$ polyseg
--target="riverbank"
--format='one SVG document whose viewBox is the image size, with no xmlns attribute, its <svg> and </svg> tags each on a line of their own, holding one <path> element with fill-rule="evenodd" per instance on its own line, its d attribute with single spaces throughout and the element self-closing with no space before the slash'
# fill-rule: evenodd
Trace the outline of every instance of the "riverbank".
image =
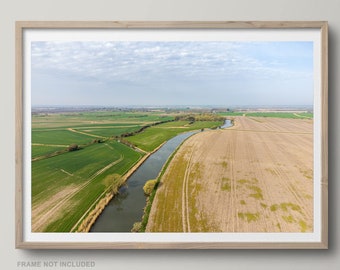
<svg viewBox="0 0 340 270">
<path fill-rule="evenodd" d="M 138 164 L 133 172 L 125 176 L 125 180 L 129 182 L 124 187 L 120 189 L 120 193 L 114 196 L 110 202 L 103 201 L 106 206 L 104 210 L 98 205 L 97 213 L 102 212 L 101 214 L 97 214 L 95 218 L 92 222 L 92 226 L 85 231 L 96 232 L 130 232 L 134 223 L 142 218 L 145 206 L 145 196 L 142 189 L 146 181 L 152 179 L 156 179 L 163 166 L 179 144 L 189 135 L 196 132 L 191 131 L 192 132 L 183 132 L 165 141 L 145 157 L 143 161 Z M 195 131 L 199 132 L 200 129 Z"/>
<path fill-rule="evenodd" d="M 145 232 L 147 227 L 151 209 L 152 208 L 152 204 L 156 195 L 157 190 L 161 181 L 161 179 L 163 175 L 168 167 L 170 163 L 180 148 L 188 139 L 193 137 L 195 134 L 193 134 L 193 135 L 187 138 L 179 145 L 177 147 L 174 152 L 170 155 L 166 162 L 160 171 L 157 177 L 157 181 L 155 185 L 153 190 L 146 200 L 146 204 L 141 221 L 135 223 L 134 228 L 135 230 L 132 232 Z M 219 128 L 223 129 L 233 127 L 234 123 L 234 119 L 226 119 L 224 125 Z"/>
<path fill-rule="evenodd" d="M 157 176 L 157 181 L 154 187 L 154 189 L 151 193 L 150 196 L 148 196 L 146 200 L 146 204 L 141 221 L 136 223 L 135 229 L 136 228 L 138 228 L 138 231 L 133 231 L 136 232 L 144 232 L 146 231 L 153 202 L 155 197 L 162 178 L 169 165 L 176 154 L 179 150 L 182 145 L 190 138 L 191 138 L 195 135 L 199 134 L 200 132 L 195 133 L 197 134 L 193 134 L 180 143 L 174 151 L 169 157 Z M 226 119 L 224 125 L 219 128 L 223 129 L 230 128 L 234 126 L 234 119 Z M 140 227 L 139 225 L 136 224 L 139 223 L 140 223 Z"/>
<path fill-rule="evenodd" d="M 77 232 L 81 232 L 85 233 L 90 232 L 91 228 L 105 208 L 114 197 L 115 196 L 119 193 L 119 188 L 121 188 L 126 182 L 133 173 L 154 153 L 162 147 L 166 142 L 165 142 L 156 148 L 151 152 L 149 152 L 138 161 L 124 176 L 123 174 L 122 180 L 120 186 L 118 186 L 116 190 L 109 193 L 106 193 L 103 198 L 99 200 L 95 207 L 92 211 L 89 211 L 89 213 L 83 220 L 80 224 L 77 230 Z"/>
<path fill-rule="evenodd" d="M 171 154 L 173 154 L 179 144 L 186 138 L 194 133 L 199 132 L 197 129 L 196 132 L 184 132 L 164 142 L 141 160 L 129 173 L 124 176 L 124 182 L 129 181 L 127 185 L 122 188 L 118 194 L 113 196 L 111 200 L 107 200 L 103 197 L 102 204 L 99 204 L 89 216 L 90 220 L 89 226 L 83 227 L 85 232 L 130 232 L 133 226 L 133 220 L 136 221 L 141 220 L 144 213 L 145 208 L 147 208 L 145 201 L 145 196 L 142 189 L 146 181 L 158 178 L 160 172 L 164 170 L 164 168 L 162 169 Z M 127 217 L 127 212 L 129 213 Z"/>
<path fill-rule="evenodd" d="M 171 161 L 181 146 L 187 139 L 191 137 L 196 134 L 193 134 L 187 138 L 179 145 L 177 147 L 167 160 L 166 162 L 161 169 L 157 177 L 156 178 L 157 180 L 153 190 L 146 200 L 146 205 L 144 208 L 143 215 L 141 221 L 141 222 L 134 223 L 136 224 L 140 223 L 140 227 L 139 225 L 134 225 L 134 228 L 139 228 L 136 230 L 132 232 L 145 232 L 147 226 L 150 213 L 152 206 L 153 201 L 156 195 L 157 190 L 160 183 L 163 175 Z"/>
</svg>

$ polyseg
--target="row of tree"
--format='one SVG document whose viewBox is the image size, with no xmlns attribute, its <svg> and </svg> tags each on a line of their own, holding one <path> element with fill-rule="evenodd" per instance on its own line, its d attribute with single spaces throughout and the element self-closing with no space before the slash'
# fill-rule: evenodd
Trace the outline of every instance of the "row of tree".
<svg viewBox="0 0 340 270">
<path fill-rule="evenodd" d="M 199 114 L 185 114 L 176 116 L 175 119 L 177 121 L 188 121 L 192 123 L 196 121 L 210 121 L 214 122 L 223 121 L 226 119 L 222 116 L 220 116 L 216 114 L 210 113 L 203 113 Z"/>
<path fill-rule="evenodd" d="M 163 120 L 165 121 L 161 121 L 150 124 L 148 124 L 144 126 L 143 126 L 139 129 L 137 131 L 124 133 L 120 135 L 120 137 L 129 137 L 137 134 L 142 132 L 146 129 L 153 126 L 159 125 L 164 123 L 176 121 L 174 120 Z M 119 136 L 116 136 L 117 139 Z"/>
</svg>

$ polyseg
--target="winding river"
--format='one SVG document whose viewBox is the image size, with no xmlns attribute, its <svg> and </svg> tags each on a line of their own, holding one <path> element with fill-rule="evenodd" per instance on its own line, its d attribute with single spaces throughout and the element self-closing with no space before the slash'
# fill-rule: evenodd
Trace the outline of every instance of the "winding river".
<svg viewBox="0 0 340 270">
<path fill-rule="evenodd" d="M 180 134 L 166 142 L 161 148 L 154 153 L 130 176 L 125 185 L 119 189 L 119 193 L 108 204 L 91 228 L 90 232 L 130 232 L 134 223 L 140 221 L 143 215 L 143 209 L 145 206 L 146 198 L 142 189 L 146 181 L 156 178 L 167 160 L 179 145 L 186 139 L 198 131 L 193 131 L 181 134 Z M 231 126 L 232 124 L 230 120 L 226 120 L 224 125 L 220 128 L 226 128 Z"/>
</svg>

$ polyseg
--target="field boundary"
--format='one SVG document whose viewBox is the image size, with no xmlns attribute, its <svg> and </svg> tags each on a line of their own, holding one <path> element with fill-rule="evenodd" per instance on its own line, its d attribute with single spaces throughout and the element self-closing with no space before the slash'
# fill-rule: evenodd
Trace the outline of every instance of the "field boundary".
<svg viewBox="0 0 340 270">
<path fill-rule="evenodd" d="M 67 128 L 67 130 L 74 133 L 78 133 L 84 135 L 97 138 L 106 139 L 107 137 L 96 135 L 84 132 L 82 132 L 72 128 Z"/>
</svg>

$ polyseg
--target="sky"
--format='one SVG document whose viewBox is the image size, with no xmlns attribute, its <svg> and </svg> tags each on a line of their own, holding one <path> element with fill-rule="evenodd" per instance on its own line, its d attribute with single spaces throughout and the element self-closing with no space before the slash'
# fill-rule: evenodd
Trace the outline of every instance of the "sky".
<svg viewBox="0 0 340 270">
<path fill-rule="evenodd" d="M 296 106 L 313 104 L 313 42 L 269 42 L 191 41 L 157 41 L 67 42 L 54 42 L 34 41 L 31 45 L 31 88 L 32 106 L 55 105 L 80 106 L 130 106 L 204 105 L 223 106 Z"/>
</svg>

